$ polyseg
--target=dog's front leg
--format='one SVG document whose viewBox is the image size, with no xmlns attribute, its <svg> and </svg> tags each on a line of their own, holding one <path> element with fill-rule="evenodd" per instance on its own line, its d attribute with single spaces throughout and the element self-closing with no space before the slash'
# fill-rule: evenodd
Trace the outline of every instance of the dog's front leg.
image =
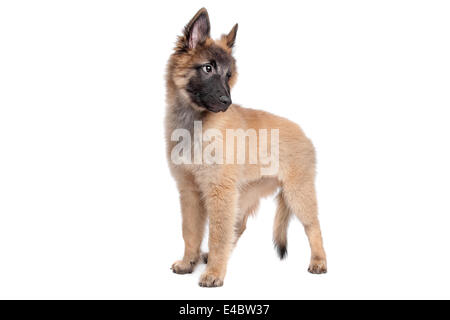
<svg viewBox="0 0 450 320">
<path fill-rule="evenodd" d="M 185 244 L 185 249 L 183 259 L 175 262 L 172 266 L 172 269 L 174 273 L 182 274 L 191 273 L 198 262 L 200 258 L 200 249 L 204 233 L 206 221 L 206 213 L 203 206 L 200 193 L 196 186 L 192 177 L 188 175 L 183 175 L 178 177 L 178 186 L 180 194 L 180 198 L 182 215 L 182 225 L 183 237 Z"/>
<path fill-rule="evenodd" d="M 200 278 L 199 285 L 203 287 L 217 287 L 222 286 L 226 272 L 227 264 L 234 239 L 234 226 L 238 196 L 236 187 L 232 182 L 227 182 L 210 184 L 204 192 L 205 198 L 205 206 L 209 219 L 209 253 L 207 267 L 205 271 Z"/>
</svg>

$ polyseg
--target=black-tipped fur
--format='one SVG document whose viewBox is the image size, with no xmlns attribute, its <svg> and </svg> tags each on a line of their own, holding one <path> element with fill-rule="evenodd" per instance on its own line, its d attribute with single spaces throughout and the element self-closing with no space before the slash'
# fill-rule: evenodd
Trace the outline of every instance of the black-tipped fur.
<svg viewBox="0 0 450 320">
<path fill-rule="evenodd" d="M 282 245 L 280 244 L 274 243 L 275 248 L 277 251 L 278 257 L 279 255 L 280 260 L 283 260 L 287 255 L 287 249 L 286 245 Z"/>
<path fill-rule="evenodd" d="M 287 254 L 287 231 L 291 215 L 290 211 L 286 204 L 283 193 L 281 191 L 277 196 L 277 211 L 275 217 L 274 226 L 273 239 L 274 245 L 280 258 L 280 259 L 284 259 Z"/>
</svg>

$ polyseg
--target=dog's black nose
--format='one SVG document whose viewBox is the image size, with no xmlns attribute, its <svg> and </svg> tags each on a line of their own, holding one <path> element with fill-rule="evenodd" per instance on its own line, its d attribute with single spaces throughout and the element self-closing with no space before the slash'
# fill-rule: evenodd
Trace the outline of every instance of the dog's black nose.
<svg viewBox="0 0 450 320">
<path fill-rule="evenodd" d="M 230 97 L 228 96 L 223 95 L 219 97 L 219 101 L 224 104 L 228 105 L 232 104 L 230 103 L 232 102 Z"/>
</svg>

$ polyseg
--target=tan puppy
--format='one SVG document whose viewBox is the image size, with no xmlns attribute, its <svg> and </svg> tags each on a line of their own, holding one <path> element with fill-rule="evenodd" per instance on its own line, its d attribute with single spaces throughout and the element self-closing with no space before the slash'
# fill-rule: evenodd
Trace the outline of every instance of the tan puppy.
<svg viewBox="0 0 450 320">
<path fill-rule="evenodd" d="M 286 255 L 287 231 L 291 213 L 295 214 L 303 224 L 311 246 L 311 262 L 308 270 L 312 273 L 325 273 L 327 268 L 317 211 L 317 205 L 314 182 L 315 178 L 315 153 L 313 145 L 296 124 L 288 120 L 266 112 L 243 108 L 231 103 L 230 89 L 236 81 L 237 73 L 232 51 L 237 31 L 237 25 L 226 35 L 215 41 L 210 38 L 210 25 L 207 11 L 203 8 L 190 21 L 179 38 L 174 52 L 169 59 L 167 71 L 167 96 L 166 129 L 167 151 L 170 169 L 177 183 L 180 195 L 185 246 L 183 259 L 174 263 L 172 268 L 175 273 L 183 274 L 192 272 L 196 264 L 202 259 L 208 264 L 199 282 L 200 286 L 211 287 L 222 286 L 226 272 L 228 258 L 234 244 L 245 229 L 248 216 L 257 210 L 260 198 L 271 194 L 278 190 L 277 200 L 278 204 L 274 226 L 274 242 L 281 259 Z M 207 219 L 209 219 L 209 254 L 201 254 L 200 249 Z M 239 154 L 244 155 L 245 161 L 239 161 Z"/>
</svg>

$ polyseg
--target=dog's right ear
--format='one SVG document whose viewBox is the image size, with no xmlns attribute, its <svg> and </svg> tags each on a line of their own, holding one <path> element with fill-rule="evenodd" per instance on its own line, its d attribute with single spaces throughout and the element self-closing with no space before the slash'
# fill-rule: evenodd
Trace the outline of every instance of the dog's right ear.
<svg viewBox="0 0 450 320">
<path fill-rule="evenodd" d="M 210 35 L 210 25 L 208 13 L 206 9 L 202 7 L 197 13 L 185 27 L 184 29 L 183 36 L 179 37 L 177 45 L 177 51 L 187 51 L 191 49 L 195 49 L 198 45 L 204 42 Z"/>
</svg>

